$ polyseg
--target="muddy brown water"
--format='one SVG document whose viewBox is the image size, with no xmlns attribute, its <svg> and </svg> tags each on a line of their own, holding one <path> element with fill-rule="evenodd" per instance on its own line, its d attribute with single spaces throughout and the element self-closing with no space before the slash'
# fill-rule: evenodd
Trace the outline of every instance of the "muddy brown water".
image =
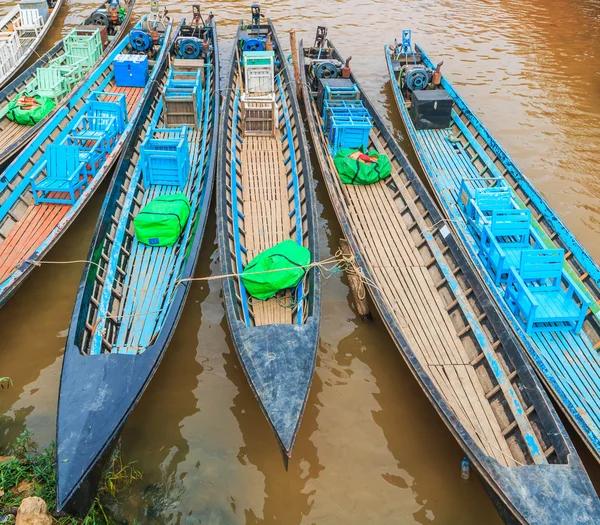
<svg viewBox="0 0 600 525">
<path fill-rule="evenodd" d="M 501 522 L 476 475 L 461 483 L 460 464 L 463 454 L 415 382 L 380 320 L 363 325 L 353 309 L 346 280 L 336 273 L 324 281 L 321 342 L 313 385 L 292 460 L 286 473 L 274 437 L 251 392 L 232 347 L 223 309 L 219 282 L 194 284 L 172 343 L 157 374 L 123 430 L 121 443 L 124 460 L 136 462 L 144 477 L 115 505 L 118 517 L 153 524 L 403 524 L 497 524 Z M 407 27 L 434 59 L 444 59 L 444 71 L 478 115 L 595 258 L 600 258 L 600 174 L 600 2 L 593 0 L 470 1 L 397 0 L 301 1 L 263 2 L 263 11 L 275 21 L 282 43 L 288 48 L 287 30 L 297 28 L 299 36 L 312 41 L 316 24 L 329 26 L 329 35 L 344 55 L 353 55 L 354 70 L 413 160 L 391 93 L 382 48 Z M 0 375 L 11 376 L 14 386 L 0 392 L 0 446 L 12 441 L 26 427 L 41 446 L 54 439 L 58 384 L 66 335 L 82 268 L 78 265 L 47 265 L 37 270 L 0 313 Z M 105 184 L 47 259 L 65 261 L 85 258 L 106 188 Z M 247 1 L 202 3 L 216 14 L 224 69 L 228 64 L 232 38 L 240 17 L 249 17 Z M 317 170 L 322 257 L 335 252 L 341 233 Z M 66 0 L 56 24 L 40 49 L 45 50 L 67 30 L 79 24 L 95 3 L 91 0 Z M 212 213 L 196 273 L 197 277 L 218 274 L 214 217 Z M 192 0 L 165 3 L 176 20 L 191 12 Z M 600 470 L 576 442 L 595 483 L 600 482 Z M 0 13 L 5 13 L 15 0 L 1 0 Z M 135 15 L 144 13 L 149 3 L 139 0 Z"/>
</svg>

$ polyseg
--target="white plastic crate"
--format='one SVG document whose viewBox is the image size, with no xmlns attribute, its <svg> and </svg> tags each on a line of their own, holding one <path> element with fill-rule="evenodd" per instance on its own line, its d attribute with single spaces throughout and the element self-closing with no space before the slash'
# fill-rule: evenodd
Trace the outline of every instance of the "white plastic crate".
<svg viewBox="0 0 600 525">
<path fill-rule="evenodd" d="M 9 72 L 22 54 L 21 45 L 18 34 L 15 32 L 0 32 L 0 77 Z"/>
<path fill-rule="evenodd" d="M 245 88 L 245 93 L 272 93 L 274 90 L 274 51 L 245 51 L 243 57 Z"/>
</svg>

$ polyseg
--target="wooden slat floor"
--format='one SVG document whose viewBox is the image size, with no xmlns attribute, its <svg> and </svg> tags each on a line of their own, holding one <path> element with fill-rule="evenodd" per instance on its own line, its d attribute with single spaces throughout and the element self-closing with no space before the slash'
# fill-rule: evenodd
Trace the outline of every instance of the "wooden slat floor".
<svg viewBox="0 0 600 525">
<path fill-rule="evenodd" d="M 276 137 L 262 137 L 248 136 L 244 138 L 241 157 L 242 163 L 242 181 L 244 201 L 243 208 L 245 219 L 245 244 L 249 261 L 261 252 L 285 240 L 290 239 L 290 207 L 288 199 L 287 179 L 281 147 L 281 140 L 278 131 Z M 281 298 L 275 297 L 267 301 L 252 300 L 252 308 L 254 315 L 255 326 L 270 324 L 288 324 L 292 322 L 292 310 L 285 304 L 290 297 Z"/>
<path fill-rule="evenodd" d="M 539 332 L 530 337 L 535 344 L 539 354 L 545 365 L 559 382 L 565 396 L 596 434 L 600 437 L 600 358 L 588 338 L 583 332 L 577 335 L 570 332 Z M 417 138 L 420 147 L 427 155 L 427 161 L 432 171 L 436 172 L 438 183 L 446 194 L 452 197 L 447 201 L 457 201 L 462 178 L 466 175 L 477 177 L 479 172 L 470 161 L 467 153 L 452 146 L 447 139 L 453 132 L 448 129 L 417 131 Z M 455 210 L 451 210 L 452 215 L 460 216 Z M 505 285 L 500 285 L 498 289 L 503 290 Z"/>
<path fill-rule="evenodd" d="M 515 465 L 512 453 L 508 446 L 499 423 L 486 397 L 480 381 L 448 312 L 407 226 L 401 216 L 392 190 L 383 181 L 369 186 L 340 185 L 348 211 L 347 215 L 360 246 L 360 250 L 372 272 L 375 283 L 417 357 L 459 419 L 486 453 L 495 458 L 503 465 Z M 372 142 L 371 147 L 378 149 Z"/>
<path fill-rule="evenodd" d="M 163 305 L 166 295 L 175 289 L 175 282 L 180 275 L 180 270 L 184 260 L 179 257 L 181 241 L 170 247 L 153 247 L 142 244 L 134 237 L 131 248 L 131 254 L 128 260 L 122 294 L 123 298 L 118 315 L 120 319 L 116 341 L 113 347 L 113 352 L 136 354 L 149 345 L 156 330 L 158 321 L 163 318 Z M 140 209 L 160 195 L 182 193 L 178 186 L 165 186 L 153 185 L 143 193 Z M 197 165 L 202 134 L 201 130 L 196 130 L 189 134 L 190 156 L 193 165 Z M 194 177 L 190 176 L 183 191 L 193 204 Z"/>
<path fill-rule="evenodd" d="M 37 206 L 32 202 L 21 219 L 13 226 L 4 241 L 0 241 L 0 283 L 9 277 L 22 261 L 27 259 L 48 236 L 71 209 L 71 205 L 43 203 Z M 127 111 L 130 116 L 136 107 L 143 92 L 143 88 L 121 88 L 109 84 L 107 91 L 125 93 L 127 101 Z"/>
</svg>

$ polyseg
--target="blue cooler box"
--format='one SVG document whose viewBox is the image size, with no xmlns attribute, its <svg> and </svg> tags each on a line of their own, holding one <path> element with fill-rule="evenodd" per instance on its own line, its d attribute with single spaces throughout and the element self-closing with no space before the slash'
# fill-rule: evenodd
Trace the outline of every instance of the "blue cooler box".
<svg viewBox="0 0 600 525">
<path fill-rule="evenodd" d="M 140 55 L 120 54 L 115 57 L 113 64 L 114 69 L 116 86 L 121 87 L 145 87 L 148 79 L 148 57 L 145 55 Z"/>
</svg>

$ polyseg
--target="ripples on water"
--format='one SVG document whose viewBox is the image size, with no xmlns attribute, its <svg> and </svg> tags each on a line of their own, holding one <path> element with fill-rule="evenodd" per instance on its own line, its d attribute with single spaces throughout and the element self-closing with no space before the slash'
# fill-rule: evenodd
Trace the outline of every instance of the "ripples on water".
<svg viewBox="0 0 600 525">
<path fill-rule="evenodd" d="M 349 305 L 347 283 L 335 275 L 324 282 L 322 338 L 314 381 L 289 472 L 284 470 L 275 439 L 251 393 L 231 345 L 217 282 L 193 285 L 180 325 L 159 371 L 125 427 L 121 440 L 125 460 L 136 460 L 145 477 L 119 506 L 119 515 L 145 523 L 282 524 L 492 524 L 501 522 L 476 478 L 460 483 L 460 451 L 409 373 L 380 321 L 363 326 Z M 300 36 L 312 41 L 316 24 L 330 26 L 329 35 L 344 54 L 353 55 L 353 68 L 399 139 L 403 132 L 389 86 L 382 48 L 405 28 L 413 29 L 413 39 L 423 45 L 434 59 L 443 59 L 446 72 L 480 117 L 596 259 L 600 258 L 600 224 L 598 167 L 600 160 L 600 2 L 579 0 L 487 1 L 378 0 L 262 3 L 263 11 L 276 22 L 283 45 L 289 47 L 285 31 L 296 27 Z M 0 424 L 5 444 L 27 427 L 42 446 L 54 438 L 57 394 L 62 352 L 81 268 L 69 266 L 47 266 L 37 270 L 0 314 L 0 375 L 11 375 L 15 387 L 0 393 Z M 104 192 L 99 193 L 48 258 L 69 260 L 85 257 Z M 203 3 L 217 15 L 223 64 L 226 68 L 238 18 L 249 16 L 248 3 L 235 2 Z M 322 256 L 335 252 L 341 234 L 322 184 L 318 184 Z M 214 222 L 209 224 L 197 272 L 198 276 L 218 273 Z M 61 14 L 65 31 L 81 22 L 95 1 L 67 0 Z M 191 0 L 168 6 L 175 18 L 191 13 Z M 41 47 L 46 50 L 64 28 L 57 27 Z M 138 1 L 137 14 L 144 13 L 148 2 Z M 3 0 L 0 13 L 15 2 Z"/>
</svg>

